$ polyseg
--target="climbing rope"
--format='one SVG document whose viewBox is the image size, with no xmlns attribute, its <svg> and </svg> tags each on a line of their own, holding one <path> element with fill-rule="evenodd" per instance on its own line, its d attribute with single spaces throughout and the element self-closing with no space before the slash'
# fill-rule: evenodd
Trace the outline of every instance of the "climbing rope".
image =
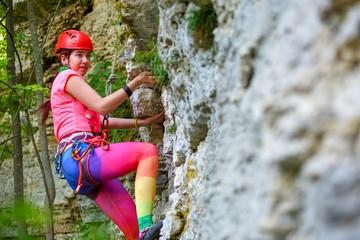
<svg viewBox="0 0 360 240">
<path fill-rule="evenodd" d="M 116 79 L 116 74 L 114 74 L 115 65 L 117 56 L 117 50 L 115 47 L 115 51 L 114 58 L 112 68 L 112 73 L 110 74 L 106 83 L 106 96 L 110 95 L 112 92 L 112 84 L 115 83 Z"/>
</svg>

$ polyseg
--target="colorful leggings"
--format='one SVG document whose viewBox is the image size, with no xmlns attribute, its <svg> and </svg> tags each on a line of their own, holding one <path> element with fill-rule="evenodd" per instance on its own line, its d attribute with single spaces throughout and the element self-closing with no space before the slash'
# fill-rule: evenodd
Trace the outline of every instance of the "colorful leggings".
<svg viewBox="0 0 360 240">
<path fill-rule="evenodd" d="M 109 150 L 105 151 L 99 147 L 89 151 L 82 161 L 83 174 L 82 181 L 83 185 L 79 193 L 87 196 L 95 201 L 95 202 L 103 211 L 122 231 L 125 235 L 127 240 L 138 239 L 139 231 L 139 223 L 142 229 L 152 224 L 152 213 L 155 196 L 156 186 L 156 180 L 158 164 L 158 150 L 155 145 L 149 143 L 133 142 L 119 143 L 111 144 Z M 79 173 L 79 164 L 71 156 L 72 147 L 62 155 L 62 164 L 64 175 L 71 187 L 75 190 L 77 185 Z M 135 187 L 135 193 L 136 207 L 131 197 L 118 179 L 118 178 L 127 174 L 136 170 Z M 80 154 L 83 153 L 89 144 L 87 143 L 82 143 Z"/>
</svg>

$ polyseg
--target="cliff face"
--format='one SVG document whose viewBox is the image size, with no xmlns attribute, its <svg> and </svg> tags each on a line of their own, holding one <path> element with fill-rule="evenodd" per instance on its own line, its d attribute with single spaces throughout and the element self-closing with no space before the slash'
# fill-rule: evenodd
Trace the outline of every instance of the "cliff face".
<svg viewBox="0 0 360 240">
<path fill-rule="evenodd" d="M 134 18 L 126 16 L 138 35 L 153 34 L 154 28 L 148 32 L 140 22 L 148 22 L 146 10 L 157 11 L 159 16 L 158 38 L 158 49 L 169 78 L 161 92 L 161 100 L 167 116 L 163 137 L 161 127 L 141 129 L 141 140 L 154 140 L 161 152 L 161 171 L 158 181 L 159 189 L 156 202 L 154 220 L 165 219 L 161 239 L 321 239 L 331 240 L 360 239 L 359 189 L 360 125 L 360 68 L 359 64 L 360 56 L 360 3 L 356 0 L 339 1 L 335 0 L 257 0 L 200 0 L 194 1 L 175 0 L 143 1 L 122 1 Z M 57 208 L 63 213 L 63 226 L 68 226 L 67 230 L 57 231 L 58 239 L 74 236 L 73 223 L 81 220 L 86 223 L 100 223 L 107 227 L 113 239 L 121 234 L 114 226 L 106 222 L 106 217 L 88 200 L 73 194 L 67 186 L 58 184 Z M 99 8 L 104 3 L 95 1 L 93 8 L 82 17 L 80 28 L 98 37 L 105 33 L 104 28 L 91 26 L 107 23 L 117 14 L 107 12 L 109 18 Z M 188 28 L 202 11 L 215 17 L 215 28 L 210 35 L 197 28 L 192 33 Z M 28 180 L 28 195 L 43 200 L 43 193 L 37 192 L 33 175 Z M 11 171 L 2 166 L 1 186 L 9 186 L 4 192 L 10 192 L 11 184 L 7 180 Z M 106 34 L 102 43 L 94 46 L 101 51 L 110 51 L 106 46 Z M 131 176 L 125 180 L 131 189 Z M 157 8 L 143 8 L 143 3 Z M 105 16 L 100 18 L 94 16 L 101 13 Z M 128 62 L 130 72 L 133 65 Z"/>
<path fill-rule="evenodd" d="M 358 228 L 359 216 L 359 176 L 359 108 L 359 14 L 360 6 L 358 1 L 296 1 L 170 1 L 162 0 L 159 4 L 160 13 L 159 46 L 164 62 L 168 61 L 175 51 L 179 57 L 176 65 L 169 65 L 170 81 L 163 94 L 168 116 L 177 124 L 177 130 L 173 137 L 173 161 L 175 168 L 174 192 L 170 197 L 173 207 L 167 213 L 163 230 L 164 238 L 199 239 L 356 239 L 360 237 Z M 214 32 L 214 46 L 208 50 L 197 47 L 193 36 L 188 33 L 189 18 L 193 9 L 207 9 L 201 4 L 210 5 L 216 11 L 218 25 Z"/>
</svg>

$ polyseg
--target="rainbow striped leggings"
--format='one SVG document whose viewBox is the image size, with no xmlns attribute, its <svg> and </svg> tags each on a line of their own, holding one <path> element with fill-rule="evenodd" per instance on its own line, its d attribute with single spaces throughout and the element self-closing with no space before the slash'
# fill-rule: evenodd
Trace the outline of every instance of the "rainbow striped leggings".
<svg viewBox="0 0 360 240">
<path fill-rule="evenodd" d="M 155 145 L 150 143 L 134 142 L 119 143 L 111 144 L 109 150 L 105 151 L 99 147 L 89 151 L 82 161 L 83 174 L 82 179 L 82 187 L 79 193 L 87 196 L 95 201 L 95 202 L 102 210 L 121 230 L 125 235 L 127 240 L 138 239 L 139 231 L 139 222 L 141 230 L 152 223 L 152 213 L 156 189 L 156 180 L 158 165 L 158 150 Z M 76 189 L 78 181 L 79 171 L 79 163 L 71 157 L 72 147 L 63 153 L 62 158 L 62 166 L 64 175 L 72 189 Z M 121 183 L 118 178 L 134 171 L 136 171 L 135 186 L 135 195 L 136 205 L 129 194 Z M 81 143 L 80 155 L 83 153 L 89 144 L 87 143 Z"/>
</svg>

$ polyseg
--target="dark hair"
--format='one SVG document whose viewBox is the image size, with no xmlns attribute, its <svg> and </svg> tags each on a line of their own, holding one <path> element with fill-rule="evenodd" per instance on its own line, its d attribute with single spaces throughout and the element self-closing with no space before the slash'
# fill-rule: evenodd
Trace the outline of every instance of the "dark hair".
<svg viewBox="0 0 360 240">
<path fill-rule="evenodd" d="M 51 102 L 52 101 L 48 100 L 46 101 L 40 105 L 40 106 L 37 111 L 43 114 L 42 115 L 41 125 L 44 126 L 47 119 L 51 110 Z"/>
<path fill-rule="evenodd" d="M 65 49 L 63 48 L 59 50 L 59 59 L 60 57 L 60 56 L 64 54 L 64 55 L 68 56 L 73 49 Z"/>
</svg>

